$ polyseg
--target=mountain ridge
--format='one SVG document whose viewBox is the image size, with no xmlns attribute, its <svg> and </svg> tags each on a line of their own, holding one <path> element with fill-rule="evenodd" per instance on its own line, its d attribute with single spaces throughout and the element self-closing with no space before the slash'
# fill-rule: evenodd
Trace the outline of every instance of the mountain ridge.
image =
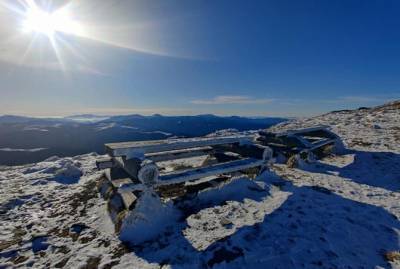
<svg viewBox="0 0 400 269">
<path fill-rule="evenodd" d="M 145 116 L 136 114 L 106 117 L 84 114 L 61 118 L 38 118 L 15 116 L 9 115 L 0 117 L 0 164 L 13 165 L 41 161 L 53 155 L 62 156 L 72 156 L 91 152 L 104 153 L 104 143 L 144 140 L 164 139 L 174 136 L 184 137 L 202 136 L 221 129 L 236 129 L 240 131 L 262 129 L 287 120 L 283 118 L 271 118 L 253 119 L 242 117 L 221 117 L 213 115 L 193 116 L 163 116 L 159 115 Z M 38 148 L 43 150 L 37 151 L 30 150 Z"/>
</svg>

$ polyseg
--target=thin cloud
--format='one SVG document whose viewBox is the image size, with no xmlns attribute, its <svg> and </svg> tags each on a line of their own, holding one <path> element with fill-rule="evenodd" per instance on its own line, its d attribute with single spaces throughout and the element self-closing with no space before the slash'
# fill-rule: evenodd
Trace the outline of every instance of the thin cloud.
<svg viewBox="0 0 400 269">
<path fill-rule="evenodd" d="M 273 99 L 277 102 L 274 102 L 283 105 L 302 105 L 315 103 L 336 104 L 334 105 L 345 104 L 349 105 L 356 104 L 362 104 L 381 103 L 396 100 L 398 100 L 400 97 L 399 95 L 386 95 L 364 96 L 359 96 L 353 95 L 355 96 L 341 96 L 332 98 L 320 99 L 313 99 L 295 98 L 291 98 Z"/>
<path fill-rule="evenodd" d="M 352 103 L 364 103 L 375 102 L 379 102 L 385 99 L 387 99 L 386 98 L 371 96 L 345 96 L 337 99 L 340 101 L 342 101 Z"/>
<path fill-rule="evenodd" d="M 136 114 L 149 115 L 157 114 L 170 115 L 189 115 L 198 114 L 194 111 L 189 109 L 180 108 L 162 107 L 144 107 L 140 108 L 120 107 L 75 107 L 67 109 L 58 108 L 56 112 L 47 110 L 29 109 L 31 110 L 0 110 L 0 115 L 18 115 L 23 116 L 46 117 L 61 117 L 73 115 L 84 114 L 90 114 L 107 116 L 122 115 Z"/>
<path fill-rule="evenodd" d="M 111 76 L 110 74 L 99 70 L 90 66 L 82 64 L 77 64 L 73 67 L 72 64 L 67 65 L 63 65 L 58 62 L 51 61 L 43 62 L 21 62 L 17 63 L 11 60 L 5 59 L 0 59 L 0 65 L 3 63 L 12 65 L 14 68 L 11 72 L 15 71 L 15 67 L 21 67 L 35 69 L 41 69 L 51 71 L 67 73 L 80 73 L 93 75 L 100 76 Z"/>
<path fill-rule="evenodd" d="M 76 69 L 78 73 L 79 72 L 89 74 L 100 76 L 112 76 L 109 74 L 104 72 L 97 69 L 93 68 L 89 66 L 82 65 L 78 65 Z"/>
<path fill-rule="evenodd" d="M 58 62 L 43 62 L 45 63 L 36 64 L 32 64 L 26 67 L 40 68 L 49 70 L 54 71 L 68 72 L 75 73 L 81 73 L 94 75 L 101 76 L 110 76 L 110 75 L 97 69 L 91 67 L 86 65 L 80 64 L 75 65 L 77 66 L 73 66 L 67 65 L 63 66 Z"/>
<path fill-rule="evenodd" d="M 78 109 L 79 113 L 89 114 L 104 115 L 117 115 L 140 114 L 146 115 L 159 114 L 164 114 L 168 115 L 173 114 L 171 115 L 178 114 L 189 114 L 190 110 L 183 109 L 179 108 L 161 107 L 145 107 L 139 108 L 119 107 L 87 107 Z M 72 112 L 67 112 L 63 114 L 69 115 Z"/>
<path fill-rule="evenodd" d="M 337 104 L 367 104 L 382 103 L 392 101 L 398 99 L 400 96 L 392 95 L 378 95 L 374 96 L 343 96 L 330 100 L 325 100 L 326 103 Z"/>
<path fill-rule="evenodd" d="M 274 101 L 274 99 L 258 99 L 253 97 L 247 96 L 233 95 L 231 96 L 225 95 L 223 96 L 217 96 L 211 99 L 204 99 L 192 100 L 191 102 L 192 104 L 201 105 L 213 105 L 232 104 L 263 104 L 270 103 Z"/>
</svg>

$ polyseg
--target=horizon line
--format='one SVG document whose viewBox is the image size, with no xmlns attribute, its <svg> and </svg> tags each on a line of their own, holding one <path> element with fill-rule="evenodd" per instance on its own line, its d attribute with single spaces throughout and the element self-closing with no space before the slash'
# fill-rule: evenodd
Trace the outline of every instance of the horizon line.
<svg viewBox="0 0 400 269">
<path fill-rule="evenodd" d="M 91 113 L 77 114 L 70 114 L 63 116 L 38 115 L 20 114 L 11 114 L 8 113 L 4 114 L 0 114 L 0 117 L 10 116 L 14 117 L 29 118 L 37 118 L 46 119 L 44 118 L 53 119 L 62 119 L 74 117 L 85 116 L 92 116 L 109 118 L 113 117 L 124 116 L 136 116 L 134 115 L 145 117 L 159 116 L 164 117 L 187 117 L 208 116 L 212 116 L 224 118 L 231 117 L 254 118 L 252 119 L 263 118 L 283 118 L 287 119 L 292 118 L 298 118 L 300 117 L 286 116 L 270 116 L 254 115 L 250 116 L 235 114 L 225 115 L 209 113 L 201 114 L 191 114 L 193 115 L 185 114 L 179 114 L 169 115 L 157 113 L 151 114 L 142 114 L 138 113 L 126 114 L 117 114 L 111 115 Z"/>
</svg>

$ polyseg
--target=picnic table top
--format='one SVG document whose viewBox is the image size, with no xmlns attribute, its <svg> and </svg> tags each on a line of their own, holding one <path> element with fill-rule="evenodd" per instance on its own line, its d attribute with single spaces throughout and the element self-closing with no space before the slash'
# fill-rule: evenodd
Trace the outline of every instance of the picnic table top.
<svg viewBox="0 0 400 269">
<path fill-rule="evenodd" d="M 209 146 L 224 144 L 235 143 L 240 142 L 246 140 L 252 140 L 254 136 L 244 135 L 235 135 L 237 136 L 209 137 L 193 138 L 171 139 L 160 140 L 140 141 L 127 142 L 115 143 L 111 143 L 105 144 L 106 149 L 107 153 L 113 156 L 123 156 L 128 154 L 133 151 L 144 153 L 152 153 L 157 152 L 178 150 L 187 148 L 191 148 Z"/>
</svg>

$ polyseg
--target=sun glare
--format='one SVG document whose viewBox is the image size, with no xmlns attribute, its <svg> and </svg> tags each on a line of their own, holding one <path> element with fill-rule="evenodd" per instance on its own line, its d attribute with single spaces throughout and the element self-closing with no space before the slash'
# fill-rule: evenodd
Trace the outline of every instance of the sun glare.
<svg viewBox="0 0 400 269">
<path fill-rule="evenodd" d="M 20 65 L 42 68 L 46 68 L 54 70 L 59 69 L 66 73 L 71 70 L 77 71 L 88 70 L 96 70 L 90 60 L 85 57 L 96 54 L 88 49 L 94 42 L 104 46 L 113 47 L 130 50 L 139 53 L 181 58 L 182 56 L 167 53 L 160 45 L 152 40 L 157 40 L 154 32 L 158 32 L 152 24 L 136 24 L 130 20 L 130 15 L 124 12 L 121 18 L 115 15 L 119 8 L 110 10 L 109 18 L 115 17 L 111 20 L 105 19 L 102 13 L 92 9 L 92 4 L 98 3 L 103 5 L 103 1 L 91 0 L 80 1 L 68 0 L 61 1 L 23 0 L 0 0 L 0 18 L 4 11 L 10 13 L 11 23 L 0 27 L 7 28 L 8 39 L 15 44 L 7 59 Z M 192 58 L 183 56 L 182 58 Z"/>
<path fill-rule="evenodd" d="M 32 6 L 26 11 L 23 26 L 24 31 L 29 32 L 35 32 L 47 35 L 49 37 L 53 37 L 54 33 L 61 32 L 69 34 L 78 35 L 82 34 L 82 28 L 80 24 L 72 19 L 67 12 L 62 9 L 56 11 L 52 13 L 47 12 L 43 10 L 36 6 Z"/>
</svg>

